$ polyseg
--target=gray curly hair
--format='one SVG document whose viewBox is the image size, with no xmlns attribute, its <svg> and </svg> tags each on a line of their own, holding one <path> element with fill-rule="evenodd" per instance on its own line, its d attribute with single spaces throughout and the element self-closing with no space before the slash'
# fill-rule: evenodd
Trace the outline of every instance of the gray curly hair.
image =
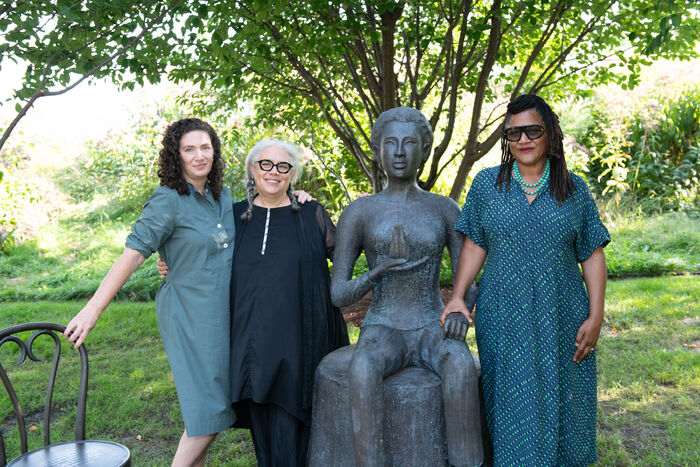
<svg viewBox="0 0 700 467">
<path fill-rule="evenodd" d="M 293 185 L 298 179 L 301 174 L 300 157 L 301 151 L 296 145 L 281 140 L 271 139 L 264 139 L 259 141 L 252 147 L 247 156 L 245 161 L 246 179 L 246 187 L 248 203 L 248 209 L 241 215 L 241 219 L 245 222 L 252 220 L 253 212 L 253 201 L 256 194 L 255 184 L 252 173 L 251 166 L 258 161 L 261 153 L 268 147 L 277 146 L 282 148 L 287 154 L 290 160 L 292 166 L 290 183 L 287 190 L 287 194 L 290 199 L 293 211 L 298 211 L 300 208 L 293 194 L 294 190 Z"/>
</svg>

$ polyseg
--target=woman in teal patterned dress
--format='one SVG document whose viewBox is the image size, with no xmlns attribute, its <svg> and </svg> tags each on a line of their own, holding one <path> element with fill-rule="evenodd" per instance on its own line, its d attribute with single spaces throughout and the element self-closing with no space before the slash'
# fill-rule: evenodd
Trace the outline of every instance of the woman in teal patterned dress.
<svg viewBox="0 0 700 467">
<path fill-rule="evenodd" d="M 441 321 L 451 312 L 460 312 L 474 320 L 482 374 L 487 420 L 494 448 L 494 465 L 543 466 L 585 466 L 596 462 L 596 373 L 595 348 L 602 324 L 606 281 L 604 248 L 610 241 L 608 232 L 600 220 L 594 201 L 586 184 L 581 178 L 567 171 L 558 117 L 544 100 L 534 95 L 524 95 L 509 103 L 504 124 L 501 166 L 482 170 L 474 180 L 455 228 L 466 235 L 460 258 L 452 299 L 443 310 Z M 461 297 L 486 262 L 479 286 L 477 304 L 473 314 L 467 310 Z"/>
</svg>

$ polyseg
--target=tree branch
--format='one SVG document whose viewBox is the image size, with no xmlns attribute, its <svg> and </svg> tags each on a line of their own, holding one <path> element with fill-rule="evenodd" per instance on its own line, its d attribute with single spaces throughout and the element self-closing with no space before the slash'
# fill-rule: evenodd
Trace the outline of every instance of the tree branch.
<svg viewBox="0 0 700 467">
<path fill-rule="evenodd" d="M 491 21 L 491 27 L 486 56 L 477 84 L 474 96 L 474 102 L 470 128 L 467 141 L 466 153 L 469 154 L 475 146 L 476 148 L 479 122 L 483 100 L 491 71 L 495 62 L 496 56 L 500 47 L 501 33 L 500 27 L 501 25 L 500 12 L 501 0 L 494 0 L 490 13 Z M 450 197 L 455 200 L 458 199 L 464 187 L 468 170 L 472 165 L 467 166 L 466 158 L 464 158 L 459 168 L 452 188 L 450 192 Z"/>
<path fill-rule="evenodd" d="M 11 133 L 21 119 L 27 112 L 38 98 L 63 94 L 71 90 L 94 74 L 104 66 L 109 63 L 132 47 L 145 36 L 147 32 L 163 19 L 167 13 L 173 9 L 181 0 L 173 0 L 165 9 L 165 10 L 152 21 L 136 36 L 131 41 L 104 60 L 95 66 L 74 83 L 59 91 L 54 91 L 48 92 L 44 89 L 40 88 L 33 94 L 4 132 L 0 140 L 0 150 L 4 146 Z M 45 78 L 41 83 L 45 85 Z"/>
</svg>

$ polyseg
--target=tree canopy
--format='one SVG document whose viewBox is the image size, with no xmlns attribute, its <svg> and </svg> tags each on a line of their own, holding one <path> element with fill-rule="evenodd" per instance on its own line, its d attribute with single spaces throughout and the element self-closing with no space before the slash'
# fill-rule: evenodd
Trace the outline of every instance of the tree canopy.
<svg viewBox="0 0 700 467">
<path fill-rule="evenodd" d="M 173 26 L 178 15 L 183 13 L 184 0 L 131 2 L 123 0 L 55 1 L 41 1 L 12 0 L 0 7 L 0 67 L 9 60 L 26 64 L 22 86 L 14 91 L 17 115 L 0 137 L 0 150 L 22 117 L 27 113 L 37 99 L 65 93 L 89 78 L 108 78 L 128 89 L 147 82 L 158 82 L 165 73 L 169 52 L 175 40 Z"/>
<path fill-rule="evenodd" d="M 149 2 L 91 0 L 84 2 L 42 1 L 10 2 L 0 10 L 1 59 L 18 57 L 30 62 L 23 87 L 16 96 L 26 102 L 52 84 L 66 86 L 72 76 L 108 76 L 128 87 L 135 82 L 158 80 L 161 76 L 198 83 L 203 91 L 192 98 L 213 108 L 231 108 L 243 99 L 254 101 L 260 119 L 270 125 L 287 125 L 312 142 L 316 134 L 330 129 L 376 191 L 383 187 L 382 175 L 370 152 L 369 129 L 380 112 L 397 105 L 415 106 L 427 116 L 436 133 L 433 157 L 421 169 L 421 187 L 431 189 L 449 164 L 459 164 L 450 195 L 456 199 L 463 190 L 471 166 L 499 141 L 504 104 L 522 93 L 540 93 L 549 98 L 587 94 L 596 85 L 613 81 L 631 88 L 638 82 L 643 65 L 656 58 L 684 58 L 696 55 L 699 15 L 694 1 L 650 0 L 584 0 L 538 1 L 413 0 L 400 2 L 386 0 L 232 1 L 228 0 Z"/>
</svg>

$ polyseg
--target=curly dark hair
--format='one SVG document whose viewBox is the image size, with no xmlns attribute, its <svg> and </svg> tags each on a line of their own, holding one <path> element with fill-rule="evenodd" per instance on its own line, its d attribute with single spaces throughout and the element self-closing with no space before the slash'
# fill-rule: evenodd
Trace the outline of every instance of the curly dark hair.
<svg viewBox="0 0 700 467">
<path fill-rule="evenodd" d="M 550 195 L 557 200 L 558 205 L 561 205 L 574 190 L 575 186 L 569 174 L 566 164 L 563 147 L 563 134 L 559 124 L 559 117 L 542 98 L 533 94 L 527 94 L 518 97 L 508 104 L 504 122 L 504 131 L 512 115 L 528 110 L 533 110 L 541 117 L 545 126 L 548 143 L 547 157 L 550 162 L 550 185 L 549 189 Z M 506 185 L 506 190 L 510 190 L 510 183 L 514 159 L 504 132 L 501 138 L 501 145 L 502 155 L 500 169 L 496 181 L 496 186 L 501 190 L 504 181 Z"/>
<path fill-rule="evenodd" d="M 220 140 L 214 129 L 208 123 L 196 118 L 185 118 L 172 123 L 166 128 L 162 141 L 162 148 L 159 153 L 159 165 L 158 174 L 161 186 L 167 186 L 176 190 L 182 195 L 191 193 L 182 172 L 182 167 L 179 149 L 182 136 L 192 131 L 204 131 L 209 135 L 214 152 L 211 170 L 207 177 L 214 198 L 218 200 L 222 191 L 223 163 L 221 156 L 221 145 Z"/>
</svg>

